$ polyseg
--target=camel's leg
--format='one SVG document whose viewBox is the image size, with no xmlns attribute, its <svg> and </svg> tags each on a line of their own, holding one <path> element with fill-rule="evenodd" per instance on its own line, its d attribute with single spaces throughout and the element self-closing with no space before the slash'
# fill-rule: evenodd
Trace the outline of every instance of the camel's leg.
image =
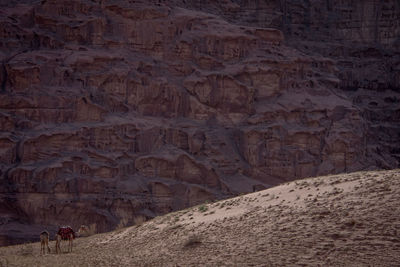
<svg viewBox="0 0 400 267">
<path fill-rule="evenodd" d="M 58 245 L 57 245 L 59 253 L 61 253 L 62 252 L 60 247 L 61 241 L 60 239 L 58 242 Z"/>
<path fill-rule="evenodd" d="M 72 252 L 73 240 L 73 236 L 70 236 L 69 241 L 69 251 Z"/>
<path fill-rule="evenodd" d="M 56 254 L 57 254 L 61 252 L 60 245 L 61 239 L 59 235 L 56 235 L 56 246 L 55 244 Z"/>
<path fill-rule="evenodd" d="M 47 253 L 50 253 L 51 251 L 49 245 L 49 240 L 47 239 L 45 243 L 46 247 L 43 249 L 45 250 L 47 246 Z"/>
<path fill-rule="evenodd" d="M 47 254 L 46 253 L 45 249 L 46 243 L 46 239 L 45 237 L 41 237 L 41 242 L 40 240 L 41 244 L 41 255 Z"/>
</svg>

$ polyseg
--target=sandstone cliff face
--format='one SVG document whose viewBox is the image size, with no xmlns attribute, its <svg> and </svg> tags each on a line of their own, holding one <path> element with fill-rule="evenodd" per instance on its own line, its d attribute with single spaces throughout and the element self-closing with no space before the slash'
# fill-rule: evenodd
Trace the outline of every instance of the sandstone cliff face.
<svg viewBox="0 0 400 267">
<path fill-rule="evenodd" d="M 0 243 L 7 244 L 36 237 L 35 229 L 46 227 L 53 229 L 60 224 L 96 224 L 98 231 L 107 231 L 119 225 L 132 224 L 139 218 L 151 218 L 160 214 L 209 200 L 222 198 L 267 187 L 289 180 L 310 176 L 367 169 L 399 167 L 400 154 L 400 83 L 399 24 L 400 8 L 397 1 L 272 1 L 264 3 L 259 1 L 157 1 L 1 1 L 0 26 L 0 180 Z"/>
</svg>

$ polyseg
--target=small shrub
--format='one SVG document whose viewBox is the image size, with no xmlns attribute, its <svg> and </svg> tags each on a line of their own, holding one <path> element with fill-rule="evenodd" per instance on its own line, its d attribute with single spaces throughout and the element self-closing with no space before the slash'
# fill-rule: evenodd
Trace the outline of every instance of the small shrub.
<svg viewBox="0 0 400 267">
<path fill-rule="evenodd" d="M 204 204 L 203 204 L 199 206 L 198 210 L 201 212 L 206 212 L 208 210 L 208 206 Z"/>
<path fill-rule="evenodd" d="M 189 236 L 187 240 L 184 242 L 183 246 L 186 248 L 193 247 L 198 245 L 202 243 L 202 241 L 200 237 L 200 236 L 194 234 L 190 236 Z"/>
</svg>

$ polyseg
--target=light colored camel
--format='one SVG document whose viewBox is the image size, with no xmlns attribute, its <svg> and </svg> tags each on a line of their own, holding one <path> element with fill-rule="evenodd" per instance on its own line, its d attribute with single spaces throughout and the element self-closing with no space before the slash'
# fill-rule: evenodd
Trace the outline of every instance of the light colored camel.
<svg viewBox="0 0 400 267">
<path fill-rule="evenodd" d="M 48 244 L 49 242 L 49 235 L 48 231 L 44 230 L 40 235 L 41 251 L 40 253 L 41 255 L 46 254 L 46 248 L 47 246 L 47 251 L 49 254 L 51 250 L 50 249 Z"/>
<path fill-rule="evenodd" d="M 72 252 L 73 242 L 74 237 L 75 239 L 75 233 L 71 227 L 69 226 L 62 226 L 64 227 L 60 227 L 55 237 L 56 241 L 56 252 L 57 254 L 62 251 L 61 250 L 60 245 L 62 240 L 68 240 L 68 252 Z"/>
</svg>

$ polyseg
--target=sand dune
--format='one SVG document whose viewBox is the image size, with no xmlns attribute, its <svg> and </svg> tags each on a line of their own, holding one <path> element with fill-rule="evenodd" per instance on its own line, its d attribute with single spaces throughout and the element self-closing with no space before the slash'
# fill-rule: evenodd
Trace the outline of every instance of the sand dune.
<svg viewBox="0 0 400 267">
<path fill-rule="evenodd" d="M 57 255 L 53 254 L 39 256 L 40 244 L 36 243 L 0 248 L 0 266 L 204 266 L 400 266 L 400 170 L 361 172 L 298 180 L 265 190 L 213 203 L 209 203 L 165 215 L 139 225 L 121 229 L 112 232 L 76 239 L 73 253 Z M 53 241 L 50 248 L 54 248 Z"/>
</svg>

